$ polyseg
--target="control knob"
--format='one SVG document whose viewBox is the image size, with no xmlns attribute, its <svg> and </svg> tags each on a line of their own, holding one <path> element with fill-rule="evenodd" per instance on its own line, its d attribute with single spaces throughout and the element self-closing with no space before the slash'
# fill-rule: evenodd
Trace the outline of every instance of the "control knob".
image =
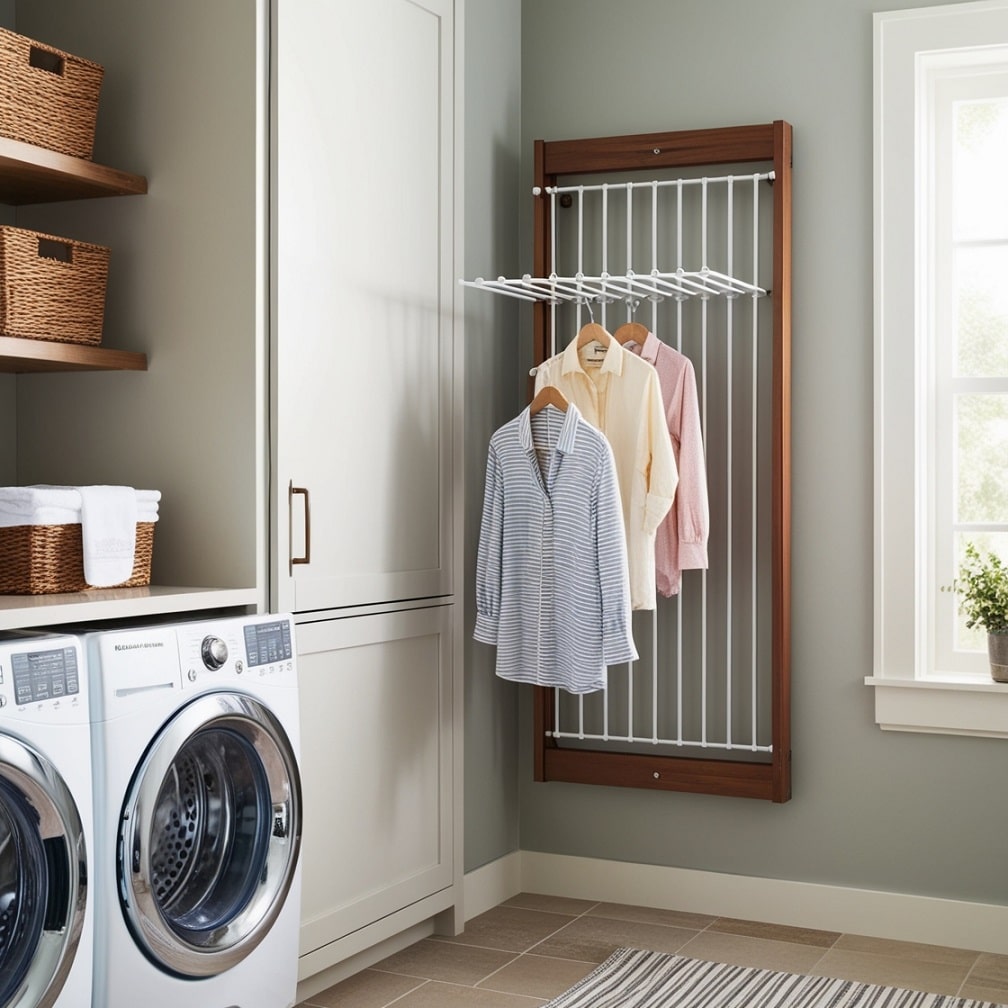
<svg viewBox="0 0 1008 1008">
<path fill-rule="evenodd" d="M 228 651 L 226 643 L 218 637 L 208 636 L 202 641 L 201 654 L 203 662 L 207 669 L 212 670 L 220 669 L 228 659 Z"/>
</svg>

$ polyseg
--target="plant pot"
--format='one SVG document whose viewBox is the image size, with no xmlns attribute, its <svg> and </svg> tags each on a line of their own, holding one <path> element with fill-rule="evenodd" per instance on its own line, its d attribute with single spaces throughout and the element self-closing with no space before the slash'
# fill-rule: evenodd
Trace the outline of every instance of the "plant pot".
<svg viewBox="0 0 1008 1008">
<path fill-rule="evenodd" d="M 988 647 L 991 675 L 994 681 L 1008 683 L 1008 632 L 988 633 Z"/>
</svg>

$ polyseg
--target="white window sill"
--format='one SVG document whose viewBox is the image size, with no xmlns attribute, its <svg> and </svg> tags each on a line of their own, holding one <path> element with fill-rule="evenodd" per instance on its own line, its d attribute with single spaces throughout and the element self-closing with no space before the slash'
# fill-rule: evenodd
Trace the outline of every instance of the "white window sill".
<svg viewBox="0 0 1008 1008">
<path fill-rule="evenodd" d="M 988 678 L 941 680 L 936 679 L 920 680 L 888 678 L 868 676 L 864 682 L 875 689 L 875 719 L 882 730 L 963 735 L 1008 739 L 1008 684 L 997 683 Z"/>
</svg>

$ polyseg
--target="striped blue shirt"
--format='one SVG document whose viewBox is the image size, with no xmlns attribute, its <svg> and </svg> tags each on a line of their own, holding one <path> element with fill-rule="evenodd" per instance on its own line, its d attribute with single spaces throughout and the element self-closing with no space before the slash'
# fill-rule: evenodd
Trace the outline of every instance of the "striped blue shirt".
<svg viewBox="0 0 1008 1008">
<path fill-rule="evenodd" d="M 489 447 L 484 500 L 477 559 L 475 639 L 497 647 L 496 674 L 518 682 L 561 687 L 573 693 L 588 693 L 606 686 L 606 666 L 638 659 L 632 636 L 629 580 L 623 517 L 612 451 L 604 435 L 587 423 L 572 403 L 565 413 L 548 406 L 531 418 L 528 408 L 493 434 Z"/>
</svg>

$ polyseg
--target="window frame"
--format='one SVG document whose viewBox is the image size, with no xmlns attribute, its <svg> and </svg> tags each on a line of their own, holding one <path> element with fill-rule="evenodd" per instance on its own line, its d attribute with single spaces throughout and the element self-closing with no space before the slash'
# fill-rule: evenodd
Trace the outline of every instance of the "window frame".
<svg viewBox="0 0 1008 1008">
<path fill-rule="evenodd" d="M 875 477 L 874 668 L 865 681 L 874 688 L 876 721 L 882 729 L 1008 737 L 1008 686 L 993 682 L 987 673 L 935 670 L 936 641 L 933 614 L 948 598 L 939 601 L 938 586 L 951 580 L 948 561 L 943 565 L 935 554 L 934 455 L 936 432 L 934 305 L 929 295 L 936 266 L 928 237 L 935 225 L 932 135 L 930 125 L 934 81 L 957 69 L 990 60 L 991 50 L 1008 45 L 1008 0 L 980 1 L 874 14 L 874 199 Z M 998 57 L 1008 71 L 1008 49 Z"/>
</svg>

